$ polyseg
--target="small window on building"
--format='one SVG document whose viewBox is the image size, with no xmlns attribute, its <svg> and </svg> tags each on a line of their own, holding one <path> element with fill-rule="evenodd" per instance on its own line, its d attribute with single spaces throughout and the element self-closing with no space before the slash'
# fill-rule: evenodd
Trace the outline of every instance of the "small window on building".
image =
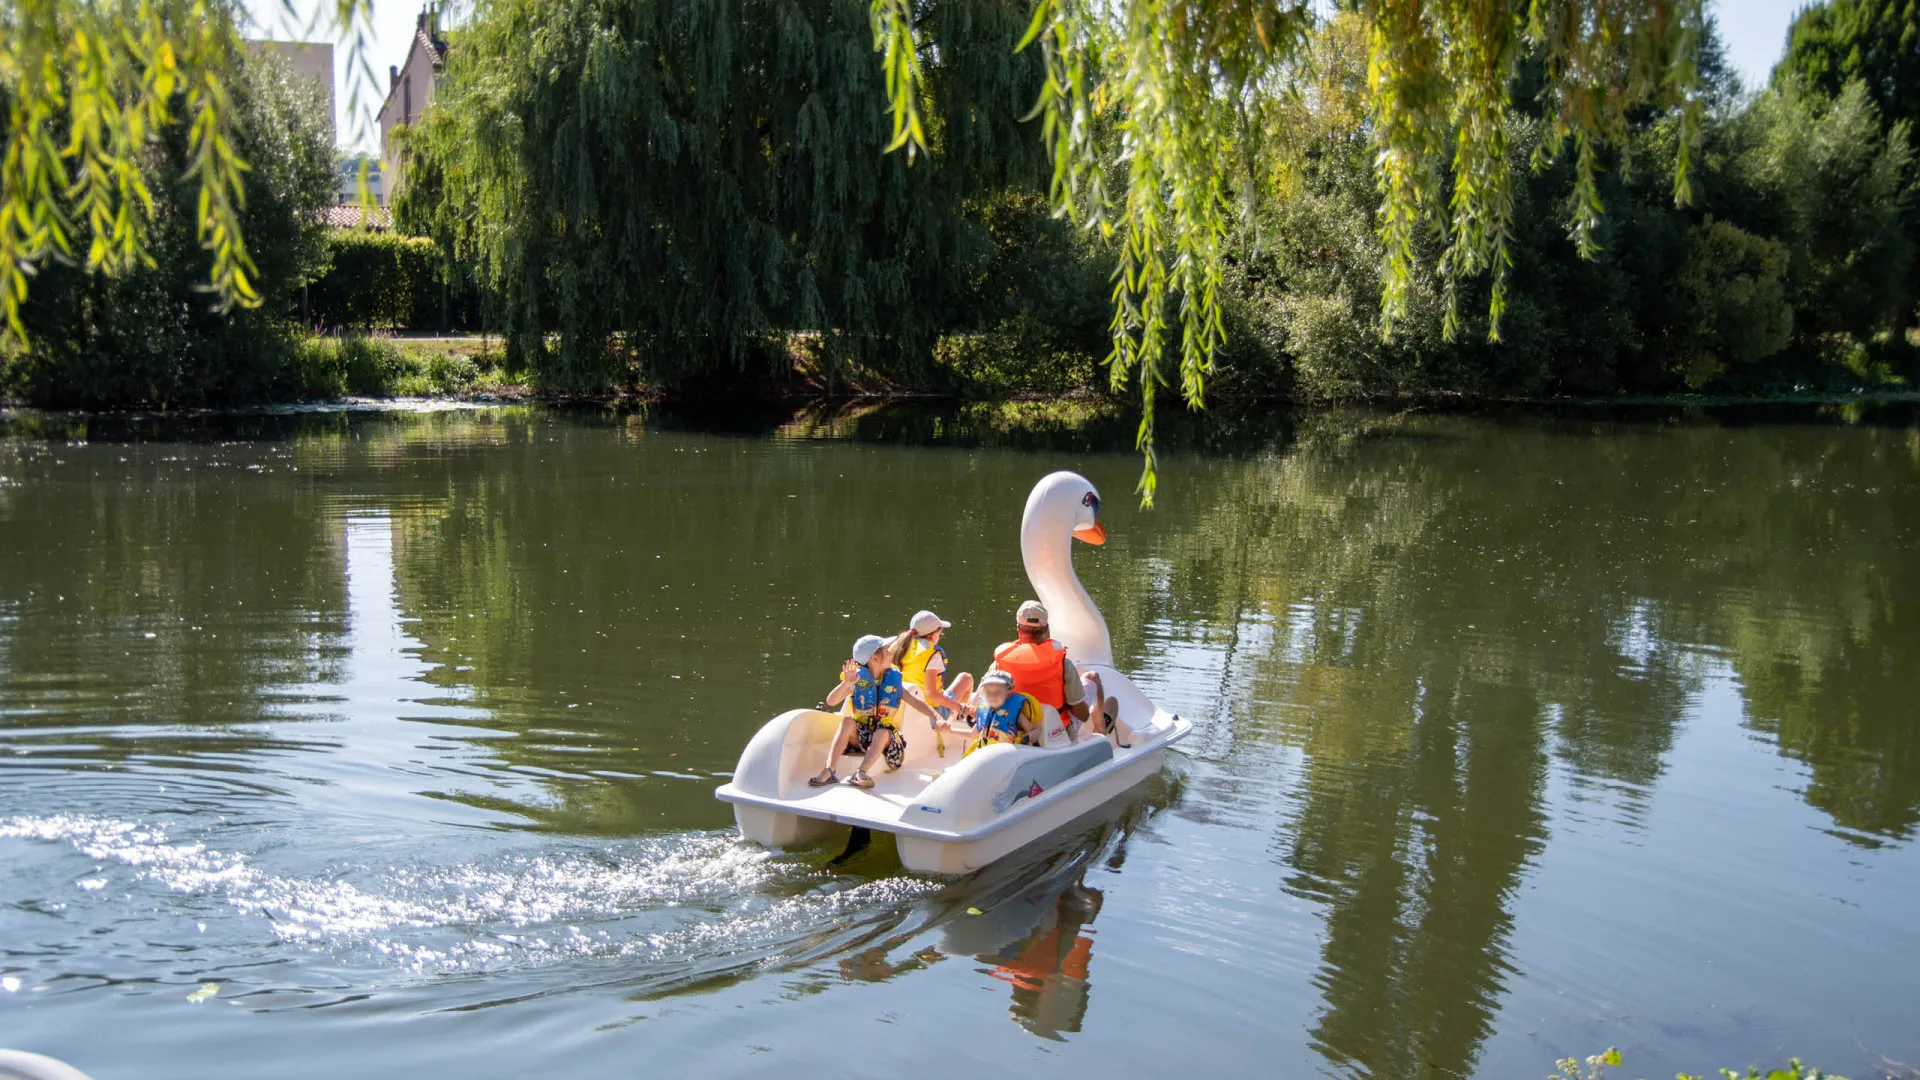
<svg viewBox="0 0 1920 1080">
<path fill-rule="evenodd" d="M 403 78 L 403 124 L 411 124 L 411 78 L 410 74 Z"/>
</svg>

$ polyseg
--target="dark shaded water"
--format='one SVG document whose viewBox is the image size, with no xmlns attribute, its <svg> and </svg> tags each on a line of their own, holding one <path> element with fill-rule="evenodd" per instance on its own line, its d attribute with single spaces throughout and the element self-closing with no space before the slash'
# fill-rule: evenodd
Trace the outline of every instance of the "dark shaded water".
<svg viewBox="0 0 1920 1080">
<path fill-rule="evenodd" d="M 679 1070 L 964 1076 L 1025 1064 L 1115 1075 L 1543 1076 L 1555 1057 L 1620 1045 L 1635 1076 L 1802 1056 L 1861 1077 L 1920 1060 L 1920 703 L 1920 424 L 1909 411 L 1443 417 L 1353 414 L 1268 422 L 1167 461 L 1158 511 L 1132 509 L 1127 424 L 1039 409 L 846 414 L 715 436 L 667 421 L 516 410 L 315 414 L 164 423 L 15 416 L 0 443 L 0 1043 L 62 1055 L 99 1077 L 608 1076 Z M 738 844 L 710 791 L 766 717 L 824 693 L 850 640 L 931 606 L 956 623 L 949 650 L 975 670 L 1025 594 L 1015 530 L 1031 482 L 1053 467 L 1076 467 L 1104 488 L 1112 543 L 1078 560 L 1114 631 L 1116 656 L 1151 695 L 1200 723 L 1160 779 L 1057 844 L 956 882 L 903 875 L 885 843 L 832 870 L 831 850 L 776 856 Z"/>
</svg>

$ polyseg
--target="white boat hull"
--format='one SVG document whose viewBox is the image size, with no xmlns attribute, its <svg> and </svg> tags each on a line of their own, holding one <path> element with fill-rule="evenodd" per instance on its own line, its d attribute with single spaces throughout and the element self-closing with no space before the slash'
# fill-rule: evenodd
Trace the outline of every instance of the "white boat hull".
<svg viewBox="0 0 1920 1080">
<path fill-rule="evenodd" d="M 894 833 L 902 865 L 916 872 L 958 874 L 983 867 L 1071 823 L 1147 779 L 1163 765 L 1167 748 L 1191 731 L 1190 721 L 1158 710 L 1120 674 L 1105 666 L 1098 668 L 1131 736 L 1125 749 L 1100 736 L 1085 735 L 1075 744 L 1040 748 L 994 745 L 962 758 L 963 740 L 949 734 L 945 756 L 938 754 L 933 729 L 918 715 L 904 722 L 908 751 L 902 769 L 890 774 L 876 772 L 873 790 L 845 786 L 809 787 L 806 779 L 818 773 L 839 722 L 837 714 L 797 709 L 769 720 L 747 745 L 731 782 L 718 788 L 715 796 L 732 804 L 743 837 L 777 849 L 816 842 L 844 825 Z M 849 776 L 857 761 L 843 758 L 838 771 Z"/>
<path fill-rule="evenodd" d="M 945 840 L 909 835 L 895 837 L 900 859 L 907 869 L 924 873 L 959 874 L 982 868 L 1042 838 L 1118 797 L 1157 772 L 1164 765 L 1165 749 L 1120 761 L 1094 784 L 1062 796 L 1055 805 L 985 836 L 969 840 Z"/>
</svg>

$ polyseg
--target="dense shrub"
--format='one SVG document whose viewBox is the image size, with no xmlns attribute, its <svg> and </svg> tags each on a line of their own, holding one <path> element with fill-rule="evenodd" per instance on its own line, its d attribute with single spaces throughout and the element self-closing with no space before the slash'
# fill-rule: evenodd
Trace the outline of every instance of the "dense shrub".
<svg viewBox="0 0 1920 1080">
<path fill-rule="evenodd" d="M 79 266 L 50 264 L 36 277 L 23 311 L 30 346 L 14 358 L 0 357 L 0 390 L 39 404 L 91 406 L 137 403 L 217 403 L 300 396 L 307 392 L 295 356 L 297 340 L 283 313 L 297 308 L 299 287 L 325 260 L 318 210 L 332 199 L 336 176 L 325 103 L 313 87 L 272 57 L 247 55 L 230 86 L 237 117 L 236 148 L 250 165 L 241 222 L 258 270 L 253 282 L 262 302 L 258 308 L 221 311 L 206 289 L 211 256 L 202 248 L 194 226 L 199 179 L 191 175 L 185 102 L 175 109 L 176 121 L 153 133 L 149 178 L 155 202 L 149 244 L 153 265 L 114 276 L 87 272 Z M 77 221 L 74 247 L 85 251 L 91 239 L 85 221 Z"/>
<path fill-rule="evenodd" d="M 328 268 L 309 286 L 310 321 L 319 328 L 404 329 L 440 325 L 443 258 L 433 240 L 384 232 L 337 229 L 327 233 Z"/>
<path fill-rule="evenodd" d="M 1674 364 L 1689 388 L 1706 386 L 1731 366 L 1751 364 L 1780 352 L 1790 342 L 1794 314 L 1785 289 L 1789 254 L 1784 244 L 1753 235 L 1733 225 L 1708 218 L 1692 230 L 1687 261 L 1678 281 L 1690 315 L 1675 346 Z"/>
</svg>

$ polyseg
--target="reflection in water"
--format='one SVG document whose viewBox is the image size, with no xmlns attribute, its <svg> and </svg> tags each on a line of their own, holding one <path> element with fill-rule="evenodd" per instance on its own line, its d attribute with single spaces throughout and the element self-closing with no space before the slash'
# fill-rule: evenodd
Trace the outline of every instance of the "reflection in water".
<svg viewBox="0 0 1920 1080">
<path fill-rule="evenodd" d="M 1091 924 L 1105 897 L 1076 877 L 1047 892 L 1025 898 L 1028 904 L 1038 906 L 1039 921 L 1031 934 L 980 960 L 992 964 L 991 976 L 1012 985 L 1014 1019 L 1034 1034 L 1058 1040 L 1063 1033 L 1078 1033 L 1088 1005 L 1090 964 L 1093 942 Z"/>
<path fill-rule="evenodd" d="M 18 980 L 52 1049 L 104 1023 L 175 1032 L 123 1001 L 216 982 L 250 1014 L 324 1004 L 347 1019 L 314 1024 L 310 1075 L 369 1056 L 471 1054 L 483 1076 L 546 1060 L 545 1044 L 501 1023 L 448 1042 L 363 1025 L 388 1011 L 436 1016 L 493 1007 L 580 1044 L 582 1072 L 603 1071 L 662 1038 L 689 1064 L 744 1037 L 700 1010 L 769 1016 L 750 1038 L 801 1070 L 840 1067 L 815 1036 L 851 1008 L 902 1023 L 900 1046 L 1010 1007 L 1013 1019 L 922 1068 L 937 1075 L 1002 1066 L 1039 1046 L 1107 1071 L 1303 1069 L 1370 1077 L 1509 1073 L 1611 1043 L 1647 1043 L 1645 1072 L 1763 1056 L 1779 1012 L 1795 1016 L 1790 1052 L 1866 1043 L 1908 1058 L 1919 944 L 1902 899 L 1919 887 L 1920 737 L 1903 674 L 1920 661 L 1920 437 L 1907 414 L 1640 417 L 1331 414 L 1193 433 L 1198 455 L 1168 460 L 1158 512 L 1136 511 L 1123 421 L 1094 408 L 815 411 L 757 424 L 761 437 L 715 437 L 659 417 L 509 410 L 193 419 L 183 432 L 126 420 L 18 419 L 0 451 L 0 904 L 0 976 Z M 764 718 L 812 696 L 858 632 L 894 630 L 920 606 L 952 618 L 955 666 L 977 670 L 1027 590 L 1014 541 L 1024 491 L 1053 467 L 1079 467 L 1107 491 L 1112 542 L 1078 564 L 1114 629 L 1116 656 L 1159 701 L 1204 721 L 1156 793 L 1051 849 L 955 883 L 903 877 L 885 844 L 828 868 L 837 845 L 779 858 L 735 844 L 711 789 Z M 260 1075 L 291 1030 L 229 1020 L 216 1030 L 237 1075 Z M 873 537 L 909 535 L 913 557 L 876 563 Z M 941 492 L 938 528 L 919 520 L 926 491 Z"/>
</svg>

